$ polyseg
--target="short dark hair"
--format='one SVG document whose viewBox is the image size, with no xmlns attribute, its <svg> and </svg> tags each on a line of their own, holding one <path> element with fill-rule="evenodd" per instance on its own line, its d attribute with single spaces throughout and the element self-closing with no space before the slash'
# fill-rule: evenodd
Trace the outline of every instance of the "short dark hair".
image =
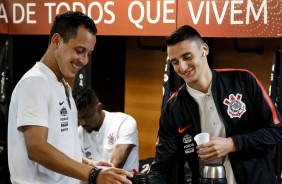
<svg viewBox="0 0 282 184">
<path fill-rule="evenodd" d="M 97 29 L 95 24 L 93 20 L 85 14 L 78 11 L 67 11 L 66 13 L 60 14 L 56 16 L 52 27 L 50 31 L 49 40 L 49 44 L 51 43 L 51 39 L 54 34 L 57 33 L 63 38 L 64 43 L 68 42 L 70 38 L 72 38 L 76 37 L 78 26 L 83 26 L 89 30 L 89 32 L 96 36 L 97 32 Z"/>
<path fill-rule="evenodd" d="M 85 86 L 84 87 L 80 86 L 75 88 L 74 88 L 72 92 L 74 100 L 76 104 L 77 109 L 80 110 L 85 108 L 89 106 L 90 105 L 97 103 L 99 100 L 98 96 L 97 95 L 94 90 L 89 87 Z"/>
<path fill-rule="evenodd" d="M 185 26 L 182 26 L 177 29 L 168 36 L 165 39 L 165 43 L 166 41 L 167 46 L 171 46 L 176 44 L 182 41 L 187 40 L 196 40 L 200 42 L 200 43 L 204 43 L 204 41 L 200 34 L 199 34 L 197 30 L 192 27 L 188 25 L 183 25 Z"/>
</svg>

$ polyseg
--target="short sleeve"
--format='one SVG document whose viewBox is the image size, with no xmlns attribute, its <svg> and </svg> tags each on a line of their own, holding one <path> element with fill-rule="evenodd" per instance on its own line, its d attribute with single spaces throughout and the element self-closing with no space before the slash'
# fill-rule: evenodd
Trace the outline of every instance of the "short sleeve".
<svg viewBox="0 0 282 184">
<path fill-rule="evenodd" d="M 116 144 L 133 144 L 137 146 L 138 144 L 138 132 L 136 123 L 135 119 L 128 115 L 127 116 L 121 125 L 119 129 L 118 138 Z"/>
<path fill-rule="evenodd" d="M 50 90 L 52 89 L 48 89 L 48 85 L 46 85 L 46 81 L 42 78 L 38 77 L 29 77 L 22 80 L 17 87 L 15 97 L 17 105 L 18 116 L 17 117 L 17 126 L 18 128 L 22 126 L 29 125 L 35 125 L 48 127 L 48 104 L 50 101 Z"/>
</svg>

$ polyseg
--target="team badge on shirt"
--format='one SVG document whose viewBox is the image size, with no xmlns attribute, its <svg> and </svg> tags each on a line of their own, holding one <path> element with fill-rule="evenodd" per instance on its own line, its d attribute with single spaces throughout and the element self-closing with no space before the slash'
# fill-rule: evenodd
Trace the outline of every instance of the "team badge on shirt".
<svg viewBox="0 0 282 184">
<path fill-rule="evenodd" d="M 61 116 L 66 116 L 67 114 L 67 109 L 64 107 L 62 107 L 62 109 L 60 111 Z"/>
<path fill-rule="evenodd" d="M 245 103 L 241 100 L 242 98 L 242 94 L 237 93 L 236 96 L 234 94 L 230 94 L 229 97 L 229 99 L 225 98 L 223 102 L 224 104 L 228 106 L 227 112 L 230 117 L 233 118 L 239 118 L 246 112 L 246 108 Z"/>
<path fill-rule="evenodd" d="M 81 148 L 82 150 L 82 151 L 88 159 L 93 159 L 92 156 L 91 152 L 90 151 L 90 146 L 86 147 L 83 148 L 85 149 Z"/>
<path fill-rule="evenodd" d="M 114 133 L 110 133 L 112 134 L 109 134 L 107 138 L 108 138 L 108 143 L 109 145 L 113 145 L 115 142 L 115 140 Z"/>
</svg>

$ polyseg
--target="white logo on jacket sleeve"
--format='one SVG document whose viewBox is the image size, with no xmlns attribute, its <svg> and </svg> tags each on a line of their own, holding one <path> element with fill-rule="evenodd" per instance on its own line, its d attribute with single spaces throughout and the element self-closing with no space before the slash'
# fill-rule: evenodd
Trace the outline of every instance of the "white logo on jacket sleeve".
<svg viewBox="0 0 282 184">
<path fill-rule="evenodd" d="M 187 154 L 191 153 L 195 151 L 195 145 L 192 141 L 192 137 L 190 135 L 186 134 L 183 138 L 184 148 L 183 146 L 184 150 L 184 153 Z"/>
<path fill-rule="evenodd" d="M 245 103 L 241 101 L 242 97 L 242 94 L 238 94 L 238 92 L 235 97 L 234 94 L 230 94 L 229 97 L 229 99 L 225 98 L 223 102 L 224 104 L 228 106 L 227 112 L 231 118 L 237 117 L 239 118 L 246 112 L 246 108 Z"/>
<path fill-rule="evenodd" d="M 183 143 L 188 143 L 192 142 L 192 137 L 190 135 L 186 134 L 183 138 Z"/>
</svg>

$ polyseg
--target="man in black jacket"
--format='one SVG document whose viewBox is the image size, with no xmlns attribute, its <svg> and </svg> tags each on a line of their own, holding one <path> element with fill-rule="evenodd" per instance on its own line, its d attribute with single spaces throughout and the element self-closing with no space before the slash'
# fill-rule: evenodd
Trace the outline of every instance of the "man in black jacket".
<svg viewBox="0 0 282 184">
<path fill-rule="evenodd" d="M 200 172 L 204 165 L 212 163 L 223 164 L 225 167 L 228 184 L 270 184 L 277 183 L 273 165 L 273 159 L 275 155 L 275 145 L 282 142 L 282 134 L 281 117 L 258 79 L 250 72 L 246 70 L 232 69 L 211 70 L 207 61 L 207 56 L 209 53 L 209 48 L 200 35 L 195 29 L 186 25 L 179 28 L 166 38 L 168 57 L 173 66 L 175 71 L 185 82 L 171 97 L 162 111 L 160 120 L 156 150 L 155 161 L 152 165 L 149 174 L 150 183 L 162 184 L 170 181 L 173 166 L 177 163 L 181 174 L 178 177 L 179 183 L 184 180 L 184 164 L 188 163 L 190 169 L 192 174 L 191 179 L 193 184 L 199 183 L 201 177 Z M 211 136 L 209 142 L 203 144 L 197 145 L 193 137 L 200 132 L 208 132 Z"/>
</svg>

